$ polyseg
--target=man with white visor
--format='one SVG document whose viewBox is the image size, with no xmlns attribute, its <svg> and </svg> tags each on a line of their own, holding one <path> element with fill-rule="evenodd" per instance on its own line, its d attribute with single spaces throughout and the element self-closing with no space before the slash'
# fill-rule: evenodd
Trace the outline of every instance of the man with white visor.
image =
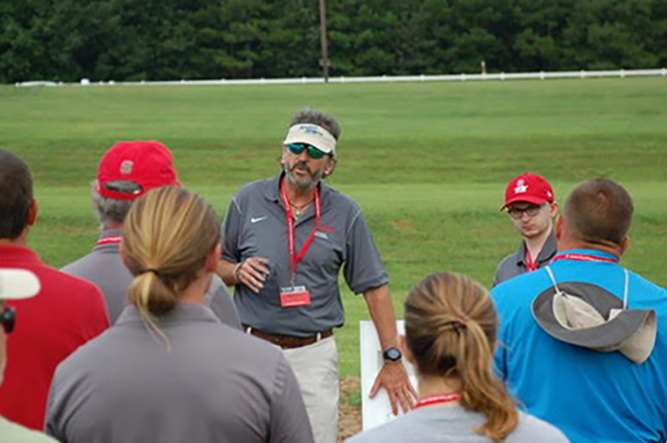
<svg viewBox="0 0 667 443">
<path fill-rule="evenodd" d="M 344 324 L 344 313 L 337 276 L 342 267 L 345 281 L 354 293 L 363 294 L 378 332 L 385 363 L 370 395 L 375 395 L 382 386 L 387 390 L 396 414 L 399 403 L 405 411 L 409 409 L 414 395 L 398 349 L 394 312 L 388 287 L 388 277 L 360 208 L 352 199 L 324 184 L 320 181 L 332 173 L 337 161 L 336 144 L 341 132 L 338 122 L 325 112 L 305 108 L 295 115 L 283 144 L 281 160 L 282 171 L 272 178 L 253 182 L 243 187 L 232 200 L 223 223 L 224 239 L 222 259 L 217 272 L 228 285 L 235 285 L 235 302 L 242 322 L 247 332 L 281 347 L 290 362 L 299 382 L 317 443 L 333 443 L 337 441 L 339 387 L 337 349 L 332 330 Z"/>
</svg>

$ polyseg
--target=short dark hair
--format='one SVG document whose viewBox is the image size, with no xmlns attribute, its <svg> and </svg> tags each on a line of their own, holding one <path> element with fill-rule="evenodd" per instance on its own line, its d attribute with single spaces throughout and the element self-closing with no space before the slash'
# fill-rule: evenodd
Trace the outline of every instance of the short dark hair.
<svg viewBox="0 0 667 443">
<path fill-rule="evenodd" d="M 30 208 L 33 197 L 33 184 L 31 171 L 26 163 L 16 154 L 0 148 L 0 238 L 13 240 L 19 237 L 23 231 L 27 223 Z"/>
<path fill-rule="evenodd" d="M 604 245 L 609 243 L 620 244 L 626 236 L 630 227 L 634 210 L 632 198 L 624 188 L 611 180 L 597 178 L 580 183 L 575 187 L 566 200 L 563 214 L 569 225 L 581 236 L 581 240 L 591 243 Z"/>
</svg>

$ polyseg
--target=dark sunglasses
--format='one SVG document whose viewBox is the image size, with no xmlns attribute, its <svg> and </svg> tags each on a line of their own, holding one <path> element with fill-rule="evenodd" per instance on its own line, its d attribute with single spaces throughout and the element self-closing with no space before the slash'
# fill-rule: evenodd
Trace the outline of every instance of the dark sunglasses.
<svg viewBox="0 0 667 443">
<path fill-rule="evenodd" d="M 12 332 L 14 328 L 15 324 L 15 309 L 11 307 L 5 307 L 4 311 L 0 315 L 0 324 L 3 328 L 6 334 L 8 334 Z"/>
<path fill-rule="evenodd" d="M 325 152 L 311 145 L 304 143 L 290 143 L 286 145 L 290 151 L 296 155 L 300 155 L 306 149 L 309 157 L 315 159 L 321 159 L 325 154 Z"/>
</svg>

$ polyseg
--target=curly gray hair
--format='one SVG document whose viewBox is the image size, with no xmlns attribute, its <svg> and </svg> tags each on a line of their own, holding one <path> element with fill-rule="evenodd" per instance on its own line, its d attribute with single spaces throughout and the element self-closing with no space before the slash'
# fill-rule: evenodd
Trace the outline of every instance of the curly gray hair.
<svg viewBox="0 0 667 443">
<path fill-rule="evenodd" d="M 290 124 L 290 127 L 297 124 L 306 123 L 317 125 L 325 129 L 332 134 L 333 137 L 337 140 L 339 139 L 341 132 L 341 128 L 336 119 L 326 112 L 307 107 L 302 109 L 301 109 L 294 115 Z"/>
</svg>

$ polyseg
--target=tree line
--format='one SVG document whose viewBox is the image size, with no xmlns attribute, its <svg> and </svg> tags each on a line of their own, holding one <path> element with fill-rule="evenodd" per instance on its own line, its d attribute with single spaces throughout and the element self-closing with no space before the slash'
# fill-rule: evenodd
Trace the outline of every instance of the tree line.
<svg viewBox="0 0 667 443">
<path fill-rule="evenodd" d="M 1 0 L 0 5 L 0 83 L 30 80 L 75 81 L 80 79 L 125 81 L 179 79 L 257 78 L 321 76 L 319 15 L 318 0 Z M 327 0 L 327 11 L 330 70 L 332 76 L 438 74 L 480 71 L 480 62 L 484 60 L 490 72 L 652 68 L 667 66 L 667 0 Z"/>
</svg>

